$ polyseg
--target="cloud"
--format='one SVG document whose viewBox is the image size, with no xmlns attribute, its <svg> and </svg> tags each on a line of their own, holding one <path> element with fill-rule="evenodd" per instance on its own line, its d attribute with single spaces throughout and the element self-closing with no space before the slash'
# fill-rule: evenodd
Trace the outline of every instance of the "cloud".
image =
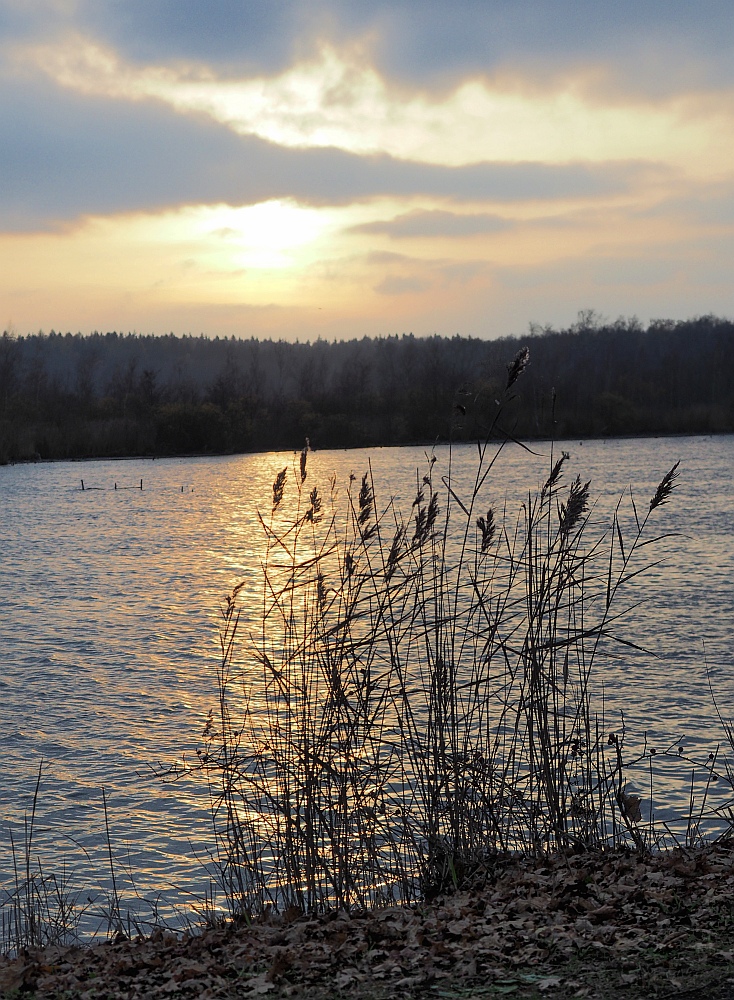
<svg viewBox="0 0 734 1000">
<path fill-rule="evenodd" d="M 216 65 L 226 71 L 227 66 L 240 71 L 275 73 L 288 66 L 295 55 L 307 53 L 321 33 L 322 11 L 328 13 L 328 4 L 295 0 L 260 0 L 254 3 L 235 0 L 129 0 L 80 0 L 74 21 L 76 25 L 111 43 L 128 57 L 140 63 L 184 61 Z"/>
<path fill-rule="evenodd" d="M 455 237 L 462 238 L 467 236 L 491 234 L 507 230 L 514 225 L 512 221 L 496 215 L 487 213 L 467 214 L 459 214 L 447 211 L 436 210 L 426 211 L 417 210 L 397 216 L 395 219 L 361 224 L 351 227 L 350 232 L 382 235 L 386 235 L 393 239 L 408 238 L 434 238 Z"/>
<path fill-rule="evenodd" d="M 324 46 L 314 59 L 298 62 L 280 74 L 228 77 L 208 66 L 151 64 L 141 67 L 90 37 L 74 33 L 54 43 L 17 45 L 7 56 L 7 68 L 48 77 L 63 88 L 108 99 L 161 101 L 180 113 L 202 113 L 242 135 L 256 135 L 268 141 L 295 148 L 333 147 L 364 155 L 383 153 L 401 159 L 456 166 L 485 161 L 582 162 L 633 159 L 699 164 L 707 174 L 733 162 L 727 141 L 732 125 L 732 105 L 726 94 L 697 94 L 666 101 L 602 102 L 579 89 L 578 80 L 570 79 L 540 90 L 529 90 L 525 81 L 470 80 L 442 95 L 397 89 L 380 76 L 363 54 Z"/>
<path fill-rule="evenodd" d="M 728 183 L 708 184 L 701 183 L 688 193 L 663 199 L 650 206 L 645 206 L 637 210 L 636 217 L 641 219 L 676 218 L 689 225 L 702 225 L 717 229 L 734 227 L 734 177 Z"/>
<path fill-rule="evenodd" d="M 539 82 L 584 67 L 598 77 L 601 71 L 628 92 L 637 88 L 646 93 L 675 93 L 694 84 L 717 84 L 734 82 L 730 45 L 734 24 L 734 8 L 725 0 L 705 0 L 694 6 L 686 0 L 620 0 L 612 5 L 584 5 L 575 0 L 537 0 L 531 5 L 505 0 L 464 0 L 448 5 L 439 0 L 386 0 L 369 6 L 378 25 L 377 64 L 389 75 L 431 86 L 442 79 L 453 82 L 474 75 L 508 72 Z"/>
<path fill-rule="evenodd" d="M 441 259 L 427 259 L 377 251 L 364 255 L 363 261 L 373 268 L 380 268 L 389 272 L 372 289 L 380 295 L 398 296 L 425 292 L 430 289 L 449 289 L 453 287 L 466 285 L 478 277 L 490 273 L 486 262 L 478 260 L 456 261 Z"/>
<path fill-rule="evenodd" d="M 4 138 L 3 184 L 0 188 L 0 220 L 4 229 L 28 230 L 49 228 L 84 215 L 153 210 L 188 201 L 226 200 L 234 194 L 237 184 L 235 161 L 241 157 L 239 141 L 224 129 L 202 121 L 173 114 L 160 106 L 80 97 L 43 85 L 28 86 L 20 83 L 4 87 L 0 99 L 0 131 Z"/>
<path fill-rule="evenodd" d="M 311 54 L 323 43 L 367 48 L 376 67 L 384 74 L 407 85 L 430 88 L 452 86 L 466 77 L 510 71 L 537 81 L 568 72 L 569 67 L 603 66 L 618 86 L 653 93 L 674 93 L 692 86 L 730 84 L 734 81 L 730 42 L 734 29 L 734 8 L 729 0 L 645 0 L 619 0 L 613 5 L 584 5 L 575 0 L 537 0 L 529 5 L 512 0 L 392 0 L 346 3 L 335 0 L 274 0 L 245 3 L 238 0 L 78 0 L 66 21 L 111 43 L 130 58 L 141 62 L 182 61 L 204 62 L 228 70 L 274 73 L 286 67 L 295 57 Z"/>
<path fill-rule="evenodd" d="M 429 280 L 413 276 L 408 277 L 394 276 L 389 276 L 374 286 L 374 290 L 379 294 L 386 295 L 398 295 L 418 293 L 422 292 L 429 288 L 431 283 Z"/>
<path fill-rule="evenodd" d="M 184 204 L 252 204 L 275 198 L 289 198 L 313 206 L 338 205 L 385 196 L 408 197 L 427 196 L 460 202 L 577 199 L 616 194 L 631 190 L 657 168 L 634 162 L 595 164 L 487 163 L 450 167 L 401 160 L 385 155 L 361 156 L 334 149 L 287 149 L 253 136 L 240 136 L 202 116 L 178 114 L 159 102 L 111 100 L 61 91 L 46 83 L 16 82 L 4 87 L 0 96 L 0 134 L 4 135 L 0 213 L 0 226 L 6 230 L 48 229 L 87 215 L 160 210 Z"/>
<path fill-rule="evenodd" d="M 496 266 L 493 270 L 494 276 L 504 289 L 538 289 L 545 286 L 566 287 L 574 281 L 596 290 L 621 287 L 626 288 L 644 288 L 669 283 L 682 277 L 682 262 L 673 255 L 646 255 L 598 254 L 582 257 L 566 257 L 546 264 L 511 267 Z"/>
</svg>

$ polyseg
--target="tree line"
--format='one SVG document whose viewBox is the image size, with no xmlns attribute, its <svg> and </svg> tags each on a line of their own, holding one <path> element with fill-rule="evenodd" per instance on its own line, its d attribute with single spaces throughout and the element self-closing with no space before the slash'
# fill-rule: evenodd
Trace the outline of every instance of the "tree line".
<svg viewBox="0 0 734 1000">
<path fill-rule="evenodd" d="M 477 439 L 486 431 L 507 376 L 507 366 L 521 347 L 529 347 L 530 364 L 516 387 L 518 396 L 504 431 L 521 438 L 575 438 L 640 434 L 734 432 L 734 322 L 711 315 L 683 321 L 657 320 L 645 327 L 633 318 L 607 322 L 587 311 L 569 329 L 531 328 L 527 336 L 496 339 L 396 336 L 333 342 L 290 342 L 107 333 L 14 335 L 6 331 L 0 339 L 0 463 L 36 459 L 191 454 L 296 449 L 308 438 L 315 448 L 335 448 Z"/>
</svg>

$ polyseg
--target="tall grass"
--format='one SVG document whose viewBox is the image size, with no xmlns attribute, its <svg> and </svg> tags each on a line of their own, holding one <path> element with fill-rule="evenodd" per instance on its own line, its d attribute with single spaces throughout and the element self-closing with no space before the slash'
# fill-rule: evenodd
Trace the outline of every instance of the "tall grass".
<svg viewBox="0 0 734 1000">
<path fill-rule="evenodd" d="M 51 947 L 64 948 L 101 938 L 114 939 L 146 936 L 157 929 L 180 930 L 184 927 L 204 924 L 208 913 L 207 900 L 203 901 L 200 913 L 186 914 L 171 927 L 159 911 L 159 899 L 144 899 L 137 891 L 134 872 L 115 857 L 110 830 L 106 790 L 101 788 L 106 853 L 109 865 L 108 886 L 103 888 L 88 870 L 85 878 L 63 861 L 55 869 L 44 863 L 38 850 L 36 832 L 38 817 L 41 813 L 41 782 L 45 761 L 40 761 L 29 810 L 24 813 L 21 836 L 9 832 L 13 875 L 0 889 L 0 955 L 18 955 Z M 92 867 L 92 857 L 81 847 L 86 862 Z M 123 879 L 128 889 L 124 899 L 121 890 Z"/>
<path fill-rule="evenodd" d="M 34 858 L 34 838 L 36 815 L 43 765 L 41 760 L 32 799 L 30 816 L 26 813 L 24 817 L 22 843 L 16 843 L 11 832 L 11 846 L 14 874 L 13 887 L 0 891 L 0 954 L 19 954 L 24 951 L 54 945 L 61 946 L 77 943 L 79 939 L 79 927 L 89 904 L 82 900 L 82 891 L 74 888 L 65 869 L 58 873 L 44 870 L 40 858 Z"/>
<path fill-rule="evenodd" d="M 663 478 L 642 511 L 630 490 L 602 530 L 590 521 L 590 482 L 564 482 L 566 455 L 552 456 L 544 484 L 526 496 L 517 513 L 482 504 L 498 462 L 520 444 L 502 429 L 528 354 L 522 350 L 511 364 L 493 423 L 479 442 L 473 486 L 463 496 L 452 475 L 451 457 L 442 475 L 435 457 L 427 457 L 409 512 L 379 495 L 369 469 L 341 495 L 334 481 L 326 497 L 308 481 L 308 450 L 276 476 L 270 509 L 260 520 L 266 539 L 261 600 L 255 630 L 245 629 L 237 586 L 222 607 L 218 713 L 210 715 L 199 763 L 210 777 L 221 874 L 232 913 L 256 914 L 271 906 L 308 912 L 413 900 L 462 883 L 499 852 L 601 848 L 628 843 L 646 847 L 638 799 L 626 793 L 624 729 L 611 731 L 592 703 L 592 679 L 602 659 L 624 640 L 618 633 L 627 586 L 650 566 L 651 525 L 676 488 L 677 464 Z"/>
</svg>

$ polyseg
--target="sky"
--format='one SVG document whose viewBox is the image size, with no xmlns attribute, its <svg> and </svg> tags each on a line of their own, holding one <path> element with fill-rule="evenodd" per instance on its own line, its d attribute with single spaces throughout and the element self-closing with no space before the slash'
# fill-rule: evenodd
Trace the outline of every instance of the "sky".
<svg viewBox="0 0 734 1000">
<path fill-rule="evenodd" d="M 607 318 L 682 319 L 703 314 L 734 316 L 734 4 L 729 0 L 617 0 L 611 5 L 582 0 L 187 0 L 0 0 L 0 327 L 21 334 L 38 331 L 122 331 L 311 340 L 399 334 L 494 337 L 523 333 L 530 324 L 566 326 L 588 308 Z"/>
</svg>

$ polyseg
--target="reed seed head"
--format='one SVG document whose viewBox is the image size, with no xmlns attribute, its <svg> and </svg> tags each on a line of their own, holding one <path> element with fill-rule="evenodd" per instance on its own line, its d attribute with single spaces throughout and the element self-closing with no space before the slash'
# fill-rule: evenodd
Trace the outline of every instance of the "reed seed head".
<svg viewBox="0 0 734 1000">
<path fill-rule="evenodd" d="M 507 390 L 514 384 L 525 369 L 529 362 L 529 349 L 527 346 L 520 349 L 511 363 L 507 366 L 508 376 L 506 386 Z"/>
<path fill-rule="evenodd" d="M 405 535 L 405 528 L 399 527 L 396 531 L 391 546 L 387 561 L 386 575 L 388 579 L 391 577 L 398 563 Z"/>
<path fill-rule="evenodd" d="M 439 511 L 438 494 L 434 492 L 431 496 L 428 508 L 426 526 L 429 533 L 433 528 L 435 524 Z"/>
<path fill-rule="evenodd" d="M 414 503 L 414 506 L 419 506 L 415 515 L 415 528 L 413 536 L 413 540 L 414 544 L 421 545 L 430 535 L 434 527 L 439 511 L 438 494 L 432 491 L 427 508 L 421 505 L 420 499 L 422 499 L 422 491 Z"/>
<path fill-rule="evenodd" d="M 582 519 L 586 511 L 588 504 L 590 481 L 582 484 L 578 475 L 570 488 L 567 504 L 561 504 L 559 513 L 560 521 L 560 531 L 562 536 L 568 536 Z"/>
<path fill-rule="evenodd" d="M 561 458 L 556 461 L 549 477 L 544 485 L 542 492 L 545 494 L 559 482 L 564 462 L 570 458 L 570 453 L 563 450 Z"/>
<path fill-rule="evenodd" d="M 287 472 L 287 466 L 278 473 L 273 484 L 273 511 L 275 511 L 283 499 L 285 483 Z"/>
<path fill-rule="evenodd" d="M 359 506 L 358 523 L 363 526 L 368 522 L 372 514 L 373 508 L 373 498 L 371 486 L 369 482 L 367 473 L 365 473 L 362 479 L 358 501 Z"/>
<path fill-rule="evenodd" d="M 650 501 L 649 510 L 652 511 L 657 507 L 668 502 L 674 489 L 679 485 L 676 481 L 679 475 L 678 469 L 680 462 L 678 461 L 664 477 L 658 486 L 655 494 Z"/>
<path fill-rule="evenodd" d="M 313 521 L 317 521 L 320 516 L 322 508 L 322 500 L 316 487 L 310 492 L 310 501 L 309 520 Z"/>
<path fill-rule="evenodd" d="M 486 554 L 490 547 L 496 532 L 496 527 L 494 510 L 490 507 L 487 512 L 486 518 L 480 516 L 477 520 L 477 526 L 481 535 L 481 553 Z"/>
<path fill-rule="evenodd" d="M 317 574 L 317 598 L 320 611 L 323 612 L 325 608 L 327 597 L 325 576 L 320 569 Z"/>
<path fill-rule="evenodd" d="M 303 449 L 300 454 L 300 469 L 301 483 L 303 483 L 307 477 L 307 464 L 308 444 Z"/>
</svg>

